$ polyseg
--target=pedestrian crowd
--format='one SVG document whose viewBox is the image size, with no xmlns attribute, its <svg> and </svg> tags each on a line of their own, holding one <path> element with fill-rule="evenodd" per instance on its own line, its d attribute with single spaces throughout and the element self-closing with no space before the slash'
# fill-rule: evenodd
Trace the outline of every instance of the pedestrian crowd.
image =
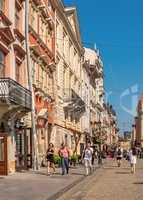
<svg viewBox="0 0 143 200">
<path fill-rule="evenodd" d="M 89 142 L 88 142 L 80 157 L 79 163 L 80 163 L 84 164 L 85 168 L 85 175 L 87 175 L 87 176 L 91 174 L 94 168 L 95 161 L 99 160 L 100 154 L 99 150 L 95 147 L 91 147 L 91 143 Z M 70 159 L 71 155 L 70 151 L 66 145 L 65 144 L 61 144 L 61 146 L 58 152 L 58 154 L 60 158 L 61 174 L 64 175 L 69 173 L 70 163 Z M 46 153 L 47 167 L 47 171 L 48 175 L 54 174 L 56 170 L 55 166 L 54 155 L 55 157 L 55 152 L 54 145 L 51 143 L 50 143 Z M 99 164 L 99 161 L 98 162 Z"/>
<path fill-rule="evenodd" d="M 137 159 L 137 157 L 141 157 L 139 155 L 139 151 L 134 145 L 130 150 L 126 151 L 122 149 L 120 145 L 119 145 L 113 149 L 108 150 L 103 148 L 103 150 L 101 151 L 95 146 L 91 146 L 91 144 L 92 143 L 88 142 L 80 157 L 80 163 L 84 164 L 85 168 L 85 175 L 87 176 L 93 173 L 95 161 L 99 162 L 98 163 L 98 164 L 102 164 L 102 160 L 104 157 L 104 160 L 107 156 L 112 157 L 112 158 L 117 160 L 117 166 L 120 167 L 122 163 L 122 159 L 124 158 L 129 161 L 131 168 L 131 173 L 135 173 L 136 169 Z M 70 163 L 70 159 L 71 155 L 70 151 L 66 145 L 65 144 L 61 144 L 61 146 L 58 152 L 58 154 L 60 158 L 61 173 L 62 175 L 69 174 Z M 54 144 L 50 143 L 46 153 L 47 165 L 47 171 L 48 175 L 54 174 L 56 171 L 54 158 L 55 154 Z"/>
<path fill-rule="evenodd" d="M 132 146 L 129 150 L 125 150 L 119 145 L 120 146 L 116 147 L 112 153 L 112 157 L 115 158 L 116 158 L 117 162 L 117 166 L 120 167 L 122 163 L 122 160 L 125 159 L 128 161 L 129 161 L 131 168 L 131 173 L 133 173 L 134 174 L 136 170 L 137 158 L 139 157 L 138 152 L 139 154 L 138 148 L 136 146 Z"/>
</svg>

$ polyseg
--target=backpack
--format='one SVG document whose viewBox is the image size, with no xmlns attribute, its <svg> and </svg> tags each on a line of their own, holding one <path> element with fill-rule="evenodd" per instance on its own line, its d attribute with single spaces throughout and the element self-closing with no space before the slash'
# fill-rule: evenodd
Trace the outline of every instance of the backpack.
<svg viewBox="0 0 143 200">
<path fill-rule="evenodd" d="M 122 149 L 118 149 L 117 155 L 120 156 L 121 156 L 122 153 L 121 150 Z"/>
<path fill-rule="evenodd" d="M 134 156 L 138 155 L 137 154 L 136 148 L 133 148 L 132 151 L 132 155 Z"/>
</svg>

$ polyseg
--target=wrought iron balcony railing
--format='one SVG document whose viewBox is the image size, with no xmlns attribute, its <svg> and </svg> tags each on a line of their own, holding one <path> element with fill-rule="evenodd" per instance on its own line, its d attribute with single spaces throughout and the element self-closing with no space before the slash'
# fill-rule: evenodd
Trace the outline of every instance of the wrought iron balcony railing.
<svg viewBox="0 0 143 200">
<path fill-rule="evenodd" d="M 31 92 L 27 89 L 25 88 L 15 81 L 10 78 L 0 78 L 0 101 L 10 105 L 18 105 L 22 107 L 22 108 L 27 110 L 31 110 L 31 101 L 32 103 Z"/>
<path fill-rule="evenodd" d="M 72 89 L 65 89 L 64 100 L 65 106 L 64 106 L 66 110 L 70 110 L 68 111 L 76 113 L 78 114 L 86 112 L 85 111 L 85 103 L 79 95 Z"/>
</svg>

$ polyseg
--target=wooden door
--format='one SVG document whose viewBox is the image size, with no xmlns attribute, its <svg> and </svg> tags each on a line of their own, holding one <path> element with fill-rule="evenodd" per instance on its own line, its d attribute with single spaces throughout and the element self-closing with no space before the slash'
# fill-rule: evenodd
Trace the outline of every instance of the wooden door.
<svg viewBox="0 0 143 200">
<path fill-rule="evenodd" d="M 7 136 L 2 134 L 0 134 L 0 175 L 8 175 L 7 164 L 8 164 L 7 161 Z"/>
</svg>

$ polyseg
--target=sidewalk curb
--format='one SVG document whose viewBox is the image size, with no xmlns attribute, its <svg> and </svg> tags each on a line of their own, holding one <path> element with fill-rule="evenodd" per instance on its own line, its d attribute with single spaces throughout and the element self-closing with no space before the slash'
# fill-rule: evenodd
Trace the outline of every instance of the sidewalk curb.
<svg viewBox="0 0 143 200">
<path fill-rule="evenodd" d="M 58 192 L 54 194 L 50 197 L 47 199 L 45 200 L 55 200 L 59 198 L 65 193 L 67 192 L 75 186 L 77 185 L 84 180 L 90 176 L 87 177 L 83 175 L 84 176 L 80 178 L 72 183 L 68 185 L 64 188 L 62 189 Z M 94 176 L 96 171 L 102 168 L 104 166 L 103 165 L 96 167 L 96 169 L 95 170 L 91 176 Z"/>
</svg>

